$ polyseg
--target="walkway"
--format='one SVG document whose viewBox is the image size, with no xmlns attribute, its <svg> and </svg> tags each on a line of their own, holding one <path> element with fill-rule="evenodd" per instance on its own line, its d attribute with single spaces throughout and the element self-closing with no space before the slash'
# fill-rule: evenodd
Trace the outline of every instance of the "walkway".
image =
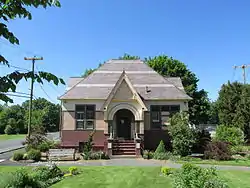
<svg viewBox="0 0 250 188">
<path fill-rule="evenodd" d="M 148 160 L 140 159 L 113 159 L 109 160 L 103 160 L 83 161 L 79 161 L 71 162 L 73 161 L 65 162 L 55 162 L 57 165 L 62 166 L 136 166 L 140 167 L 145 166 L 151 167 L 155 166 L 156 167 L 167 166 L 173 168 L 179 168 L 183 165 L 182 164 L 178 164 L 170 161 Z M 197 165 L 205 168 L 206 167 L 215 167 L 220 170 L 235 170 L 246 171 L 250 171 L 250 167 L 236 166 L 213 165 L 198 164 Z M 33 166 L 44 165 L 48 163 L 46 162 L 37 162 L 39 163 L 34 163 L 27 165 L 29 166 Z"/>
</svg>

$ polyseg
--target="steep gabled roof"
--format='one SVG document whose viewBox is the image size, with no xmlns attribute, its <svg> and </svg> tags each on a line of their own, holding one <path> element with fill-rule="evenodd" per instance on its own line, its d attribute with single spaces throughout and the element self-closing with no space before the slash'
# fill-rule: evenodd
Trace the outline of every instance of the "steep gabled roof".
<svg viewBox="0 0 250 188">
<path fill-rule="evenodd" d="M 168 100 L 189 100 L 191 99 L 180 86 L 181 82 L 180 78 L 165 78 L 159 74 L 142 61 L 140 60 L 110 60 L 104 64 L 95 71 L 85 78 L 80 78 L 78 83 L 69 89 L 65 94 L 60 97 L 60 99 L 102 99 L 106 100 L 117 83 L 121 76 L 122 72 L 125 72 L 128 79 L 130 83 L 140 96 L 147 100 L 153 100 L 157 99 Z M 145 92 L 147 87 L 151 92 Z"/>
<path fill-rule="evenodd" d="M 120 76 L 118 80 L 113 88 L 104 104 L 102 109 L 105 110 L 106 110 L 112 99 L 113 99 L 121 85 L 124 80 L 125 82 L 128 86 L 132 93 L 134 98 L 141 106 L 144 110 L 148 110 L 147 109 L 141 98 L 133 86 L 129 79 L 124 70 L 123 71 Z"/>
</svg>

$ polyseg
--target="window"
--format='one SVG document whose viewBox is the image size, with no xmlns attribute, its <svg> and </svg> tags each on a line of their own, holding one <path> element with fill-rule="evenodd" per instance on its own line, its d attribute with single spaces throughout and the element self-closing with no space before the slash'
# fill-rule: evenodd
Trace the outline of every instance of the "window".
<svg viewBox="0 0 250 188">
<path fill-rule="evenodd" d="M 168 125 L 169 123 L 169 119 L 172 115 L 173 114 L 180 111 L 180 106 L 178 105 L 152 105 L 151 108 L 150 112 L 151 116 L 151 127 L 154 128 L 161 128 L 162 125 Z"/>
<path fill-rule="evenodd" d="M 76 112 L 75 116 L 76 120 L 76 129 L 79 130 L 92 130 L 94 129 L 95 117 L 95 105 L 76 105 Z"/>
</svg>

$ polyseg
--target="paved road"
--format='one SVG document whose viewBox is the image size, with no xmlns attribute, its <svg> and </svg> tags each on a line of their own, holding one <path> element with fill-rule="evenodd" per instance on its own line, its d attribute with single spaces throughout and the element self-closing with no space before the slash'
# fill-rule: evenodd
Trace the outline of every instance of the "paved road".
<svg viewBox="0 0 250 188">
<path fill-rule="evenodd" d="M 25 140 L 23 138 L 12 140 L 0 141 L 0 154 L 3 153 L 4 153 L 8 151 L 16 149 L 21 148 L 23 147 L 22 142 Z"/>
</svg>

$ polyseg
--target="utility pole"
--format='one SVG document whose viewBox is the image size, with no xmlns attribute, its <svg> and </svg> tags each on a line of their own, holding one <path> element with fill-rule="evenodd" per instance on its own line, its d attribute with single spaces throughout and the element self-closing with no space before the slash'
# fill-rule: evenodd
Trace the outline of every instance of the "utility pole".
<svg viewBox="0 0 250 188">
<path fill-rule="evenodd" d="M 41 57 L 39 58 L 34 56 L 34 57 L 29 58 L 27 57 L 24 58 L 24 60 L 31 60 L 32 62 L 32 69 L 31 73 L 32 71 L 31 86 L 30 94 L 29 109 L 29 117 L 28 128 L 28 132 L 27 137 L 30 138 L 31 131 L 31 127 L 32 113 L 32 107 L 33 93 L 34 77 L 34 69 L 35 61 L 38 60 L 43 60 L 43 57 Z"/>
<path fill-rule="evenodd" d="M 234 69 L 239 68 L 241 68 L 243 72 L 243 80 L 245 85 L 246 83 L 246 69 L 250 67 L 250 65 L 242 64 L 244 65 L 237 66 L 233 66 Z"/>
</svg>

